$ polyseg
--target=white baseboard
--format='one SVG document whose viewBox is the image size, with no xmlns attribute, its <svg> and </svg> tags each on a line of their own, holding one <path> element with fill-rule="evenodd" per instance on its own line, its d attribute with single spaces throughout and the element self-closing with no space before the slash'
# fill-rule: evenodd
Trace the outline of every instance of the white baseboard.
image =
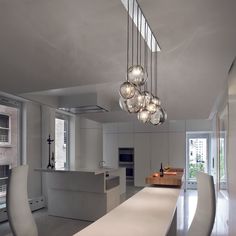
<svg viewBox="0 0 236 236">
<path fill-rule="evenodd" d="M 197 182 L 195 181 L 187 181 L 186 186 L 187 184 L 186 188 L 189 189 L 193 189 L 193 190 L 197 189 Z"/>
<path fill-rule="evenodd" d="M 38 210 L 45 207 L 46 206 L 45 201 L 45 197 L 43 196 L 39 196 L 41 197 L 34 198 L 29 200 L 30 207 L 32 212 L 36 210 Z"/>
<path fill-rule="evenodd" d="M 43 196 L 41 196 L 36 198 L 30 199 L 29 200 L 29 204 L 32 212 L 43 208 L 46 206 L 45 201 L 45 197 Z M 6 207 L 0 209 L 0 222 L 2 222 L 8 220 L 7 210 Z"/>
</svg>

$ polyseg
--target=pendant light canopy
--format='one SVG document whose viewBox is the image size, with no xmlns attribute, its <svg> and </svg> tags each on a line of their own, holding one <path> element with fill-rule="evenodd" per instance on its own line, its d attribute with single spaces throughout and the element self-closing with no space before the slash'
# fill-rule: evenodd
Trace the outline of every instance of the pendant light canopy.
<svg viewBox="0 0 236 236">
<path fill-rule="evenodd" d="M 127 16 L 127 77 L 125 82 L 120 87 L 120 95 L 119 104 L 122 110 L 131 113 L 137 113 L 138 120 L 143 123 L 149 123 L 155 125 L 159 125 L 165 122 L 167 118 L 166 110 L 161 105 L 160 99 L 157 95 L 157 52 L 160 49 L 156 39 L 140 7 L 136 0 L 127 0 L 127 9 L 128 7 Z M 134 25 L 136 25 L 136 31 L 137 35 L 135 40 L 134 38 Z M 130 12 L 130 1 L 132 4 L 131 15 Z M 131 63 L 129 60 L 129 55 L 131 52 Z M 129 30 L 131 26 L 131 41 Z M 153 80 L 156 83 L 153 90 Z M 134 64 L 134 54 L 136 57 L 136 61 Z M 134 52 L 134 44 L 136 47 L 136 52 Z M 130 17 L 133 19 L 130 25 Z M 148 82 L 148 70 L 150 77 Z M 155 56 L 155 60 L 153 62 L 153 56 Z M 129 48 L 131 43 L 131 51 Z M 142 53 L 144 57 L 142 61 Z M 154 76 L 152 75 L 154 70 Z M 148 87 L 148 83 L 150 83 Z"/>
</svg>

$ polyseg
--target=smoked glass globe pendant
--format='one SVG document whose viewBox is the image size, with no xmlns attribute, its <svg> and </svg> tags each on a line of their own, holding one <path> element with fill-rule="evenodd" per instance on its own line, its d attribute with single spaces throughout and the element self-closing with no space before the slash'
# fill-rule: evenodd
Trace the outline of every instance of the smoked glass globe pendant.
<svg viewBox="0 0 236 236">
<path fill-rule="evenodd" d="M 143 108 L 145 109 L 142 109 L 139 111 L 137 116 L 138 120 L 142 122 L 143 123 L 147 123 L 150 119 L 150 113 L 147 109 Z"/>
<path fill-rule="evenodd" d="M 128 112 L 132 113 L 136 113 L 140 111 L 139 110 L 143 107 L 144 101 L 144 96 L 142 96 L 142 95 L 138 89 L 136 89 L 135 92 L 134 96 L 132 98 L 128 99 L 127 98 L 126 104 Z"/>
<path fill-rule="evenodd" d="M 152 101 L 152 103 L 156 104 L 154 105 L 160 106 L 161 105 L 161 101 L 160 101 L 159 97 L 155 96 L 153 96 Z"/>
<path fill-rule="evenodd" d="M 147 110 L 152 114 L 154 114 L 156 112 L 157 108 L 157 106 L 151 101 L 146 107 Z"/>
<path fill-rule="evenodd" d="M 128 70 L 128 81 L 133 84 L 137 86 L 140 86 L 144 85 L 147 79 L 147 75 L 146 77 L 145 72 L 142 66 L 140 65 L 135 65 L 131 66 Z"/>
<path fill-rule="evenodd" d="M 151 93 L 150 93 L 147 91 L 143 91 L 142 94 L 144 97 L 144 107 L 142 108 L 146 107 L 147 107 L 147 106 L 151 101 L 152 97 Z"/>
<path fill-rule="evenodd" d="M 167 114 L 164 108 L 161 107 L 160 112 L 161 110 L 160 122 L 161 124 L 165 122 L 167 119 Z"/>
<path fill-rule="evenodd" d="M 120 94 L 124 99 L 128 99 L 133 97 L 135 93 L 136 87 L 135 89 L 135 85 L 127 81 L 123 83 L 122 83 L 120 87 Z"/>
<path fill-rule="evenodd" d="M 160 108 L 161 107 L 157 106 L 157 109 L 155 113 L 151 114 L 150 121 L 151 124 L 155 125 L 159 125 L 160 124 L 161 112 Z"/>
<path fill-rule="evenodd" d="M 119 105 L 121 109 L 127 112 L 128 112 L 127 106 L 126 102 L 128 101 L 126 100 L 122 97 L 120 97 L 119 100 Z"/>
</svg>

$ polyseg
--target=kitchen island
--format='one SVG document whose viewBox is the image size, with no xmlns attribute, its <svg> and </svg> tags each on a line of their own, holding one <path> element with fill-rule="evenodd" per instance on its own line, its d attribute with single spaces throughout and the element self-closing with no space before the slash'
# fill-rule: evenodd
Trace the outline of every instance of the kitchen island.
<svg viewBox="0 0 236 236">
<path fill-rule="evenodd" d="M 148 184 L 152 186 L 161 187 L 172 187 L 181 188 L 183 184 L 184 180 L 184 169 L 180 168 L 169 168 L 169 169 L 165 171 L 163 177 L 162 176 L 161 177 L 159 172 L 155 173 L 147 177 L 146 178 L 146 184 Z"/>
<path fill-rule="evenodd" d="M 118 170 L 104 168 L 92 169 L 79 168 L 79 169 L 62 170 L 40 169 L 36 169 L 36 171 L 46 172 L 46 178 L 48 198 L 48 211 L 49 215 L 57 216 L 75 219 L 94 221 L 101 217 L 120 204 L 120 178 L 121 177 L 109 174 Z"/>
</svg>

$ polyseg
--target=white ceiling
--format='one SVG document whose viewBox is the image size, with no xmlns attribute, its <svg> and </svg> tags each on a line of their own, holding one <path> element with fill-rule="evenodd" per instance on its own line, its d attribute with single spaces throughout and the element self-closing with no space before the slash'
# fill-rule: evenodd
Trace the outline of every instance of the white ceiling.
<svg viewBox="0 0 236 236">
<path fill-rule="evenodd" d="M 15 94 L 21 94 L 42 91 L 42 95 L 56 96 L 71 93 L 82 93 L 94 91 L 106 93 L 108 98 L 114 103 L 114 112 L 89 115 L 90 118 L 103 122 L 123 120 L 127 120 L 130 116 L 118 110 L 117 104 L 119 83 L 125 78 L 126 60 L 126 12 L 120 0 L 40 0 L 0 0 L 0 76 L 1 86 L 0 90 Z M 162 49 L 158 57 L 158 88 L 159 94 L 168 113 L 169 119 L 194 119 L 207 118 L 217 96 L 226 83 L 227 73 L 232 61 L 236 54 L 236 0 L 177 0 L 139 0 L 140 5 L 154 32 Z"/>
</svg>

